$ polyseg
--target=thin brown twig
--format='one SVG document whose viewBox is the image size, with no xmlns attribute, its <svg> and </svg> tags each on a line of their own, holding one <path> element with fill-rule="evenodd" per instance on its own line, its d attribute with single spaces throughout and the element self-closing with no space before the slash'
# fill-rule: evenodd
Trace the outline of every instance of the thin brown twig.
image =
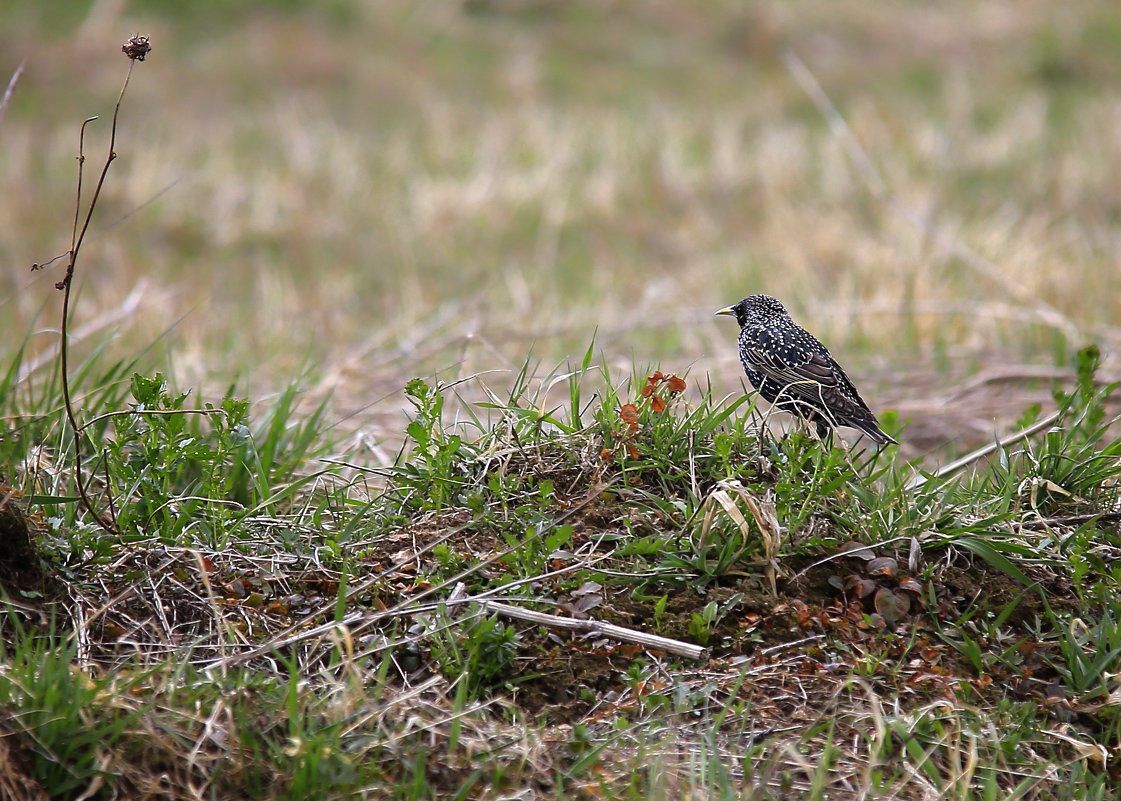
<svg viewBox="0 0 1121 801">
<path fill-rule="evenodd" d="M 113 496 L 111 492 L 107 492 L 107 501 L 109 513 L 109 519 L 112 521 L 114 528 L 118 528 L 118 517 L 116 507 Z M 108 460 L 106 457 L 106 450 L 103 448 L 101 461 L 104 474 L 105 487 L 109 488 L 111 479 Z"/>
<path fill-rule="evenodd" d="M 85 217 L 80 235 L 72 244 L 70 263 L 67 275 L 68 280 L 72 275 L 73 264 L 77 257 L 78 253 L 87 231 L 110 165 L 116 159 L 115 144 L 119 111 L 125 93 L 129 84 L 135 61 L 130 58 L 129 67 L 115 106 L 112 120 L 109 145 L 107 158 L 103 166 Z"/>
<path fill-rule="evenodd" d="M 76 258 L 81 241 L 77 233 L 81 207 L 82 183 L 85 162 L 84 145 L 85 130 L 88 124 L 98 118 L 94 116 L 86 119 L 82 124 L 80 132 L 75 212 L 67 269 L 64 277 L 55 287 L 63 291 L 63 302 L 60 341 L 61 384 L 66 417 L 74 436 L 75 481 L 83 505 L 102 529 L 111 534 L 116 533 L 116 528 L 111 522 L 98 512 L 89 494 L 83 474 L 81 443 L 81 430 L 77 422 L 73 407 L 69 377 L 68 342 L 71 290 Z M 102 173 L 103 177 L 114 155 L 111 151 Z M 87 223 L 96 201 L 96 194 L 87 215 Z M 114 128 L 116 119 L 114 114 Z"/>
<path fill-rule="evenodd" d="M 82 504 L 98 525 L 108 534 L 117 534 L 118 530 L 114 522 L 99 512 L 90 496 L 83 473 L 81 439 L 84 426 L 79 426 L 73 406 L 69 376 L 69 356 L 68 352 L 70 305 L 76 261 L 93 215 L 110 166 L 116 158 L 115 145 L 120 108 L 137 60 L 142 60 L 147 50 L 138 56 L 129 53 L 129 66 L 114 108 L 108 152 L 79 232 L 82 204 L 82 186 L 85 160 L 84 141 L 86 128 L 97 116 L 88 118 L 83 122 L 80 131 L 77 184 L 71 242 L 65 276 L 54 286 L 63 292 L 63 297 L 60 339 L 60 358 L 61 382 L 66 418 L 74 437 L 75 481 Z M 143 37 L 143 46 L 148 47 L 147 39 Z M 142 38 L 135 35 L 130 43 Z"/>
</svg>

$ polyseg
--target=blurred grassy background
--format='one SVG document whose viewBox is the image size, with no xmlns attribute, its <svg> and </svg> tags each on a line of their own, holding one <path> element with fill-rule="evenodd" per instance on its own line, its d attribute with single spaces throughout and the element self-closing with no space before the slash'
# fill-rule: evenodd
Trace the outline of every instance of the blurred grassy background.
<svg viewBox="0 0 1121 801">
<path fill-rule="evenodd" d="M 874 404 L 917 415 L 945 381 L 1002 364 L 1061 365 L 1086 340 L 1115 347 L 1120 317 L 1121 5 L 1109 2 L 928 3 L 527 0 L 179 3 L 172 0 L 7 2 L 0 9 L 0 83 L 27 62 L 0 127 L 0 354 L 7 363 L 26 336 L 31 358 L 55 346 L 60 268 L 32 274 L 27 267 L 59 253 L 69 241 L 78 128 L 84 116 L 102 114 L 88 137 L 89 181 L 103 160 L 109 117 L 127 67 L 119 45 L 134 31 L 151 34 L 155 51 L 136 71 L 124 105 L 115 161 L 79 267 L 76 325 L 106 323 L 76 345 L 79 357 L 115 333 L 109 353 L 135 355 L 175 324 L 152 352 L 155 364 L 171 362 L 181 385 L 224 386 L 237 375 L 252 395 L 270 391 L 310 362 L 321 389 L 335 390 L 346 412 L 398 391 L 408 377 L 440 371 L 443 377 L 518 366 L 531 347 L 547 368 L 584 350 L 593 335 L 610 359 L 711 373 L 719 393 L 739 388 L 733 326 L 710 313 L 754 291 L 775 294 L 840 357 Z M 803 61 L 843 116 L 870 163 L 862 167 L 783 61 L 789 51 Z"/>
</svg>

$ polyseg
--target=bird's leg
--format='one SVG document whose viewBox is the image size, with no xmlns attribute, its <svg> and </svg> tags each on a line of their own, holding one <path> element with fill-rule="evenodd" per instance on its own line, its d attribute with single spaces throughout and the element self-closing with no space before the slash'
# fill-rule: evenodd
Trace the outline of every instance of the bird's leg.
<svg viewBox="0 0 1121 801">
<path fill-rule="evenodd" d="M 806 425 L 807 431 L 828 448 L 832 448 L 832 435 L 834 430 L 827 420 L 819 411 L 814 410 L 809 412 L 802 418 Z"/>
</svg>

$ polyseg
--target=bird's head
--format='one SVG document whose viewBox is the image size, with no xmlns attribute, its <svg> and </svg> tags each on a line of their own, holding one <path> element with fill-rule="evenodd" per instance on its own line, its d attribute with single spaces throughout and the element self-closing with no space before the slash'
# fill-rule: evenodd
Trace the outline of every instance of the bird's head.
<svg viewBox="0 0 1121 801">
<path fill-rule="evenodd" d="M 777 317 L 789 316 L 780 301 L 768 295 L 756 294 L 745 298 L 735 305 L 718 310 L 715 314 L 734 316 L 741 327 L 753 323 L 764 322 Z"/>
</svg>

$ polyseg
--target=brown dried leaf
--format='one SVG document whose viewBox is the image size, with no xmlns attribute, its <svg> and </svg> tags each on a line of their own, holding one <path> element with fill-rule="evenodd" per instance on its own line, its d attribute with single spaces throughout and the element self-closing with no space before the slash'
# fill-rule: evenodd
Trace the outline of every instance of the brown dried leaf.
<svg viewBox="0 0 1121 801">
<path fill-rule="evenodd" d="M 904 577 L 899 582 L 899 589 L 916 593 L 917 594 L 921 594 L 923 590 L 921 583 L 913 577 Z"/>
<path fill-rule="evenodd" d="M 1067 694 L 1063 685 L 1057 682 L 1050 682 L 1045 689 L 1045 703 L 1052 705 L 1065 703 L 1067 700 Z"/>
<path fill-rule="evenodd" d="M 586 612 L 598 606 L 603 603 L 603 597 L 599 595 L 586 595 L 577 599 L 572 605 L 573 612 L 582 613 Z"/>
<path fill-rule="evenodd" d="M 876 588 L 875 582 L 870 579 L 855 574 L 850 574 L 845 580 L 844 589 L 846 593 L 861 599 L 865 598 L 873 593 Z"/>
<path fill-rule="evenodd" d="M 674 375 L 670 375 L 666 380 L 666 385 L 669 391 L 675 393 L 684 391 L 686 387 L 686 381 Z"/>
<path fill-rule="evenodd" d="M 929 664 L 934 664 L 942 657 L 943 651 L 937 647 L 927 646 L 922 648 L 918 651 L 920 658 L 925 662 Z"/>
<path fill-rule="evenodd" d="M 641 389 L 641 396 L 645 398 L 650 396 L 654 388 L 653 384 L 648 383 Z"/>
<path fill-rule="evenodd" d="M 659 413 L 665 410 L 666 406 L 666 402 L 658 395 L 652 395 L 651 407 L 654 412 Z"/>
<path fill-rule="evenodd" d="M 235 579 L 221 586 L 227 598 L 242 598 L 246 596 L 247 592 L 244 582 L 240 579 Z"/>
<path fill-rule="evenodd" d="M 898 568 L 898 563 L 894 558 L 888 557 L 878 557 L 868 561 L 866 568 L 868 575 L 873 576 L 883 576 L 890 577 L 894 576 Z"/>
<path fill-rule="evenodd" d="M 627 452 L 629 456 L 632 460 L 636 460 L 640 459 L 641 454 L 635 445 L 629 442 L 628 441 L 625 445 Z"/>
<path fill-rule="evenodd" d="M 874 604 L 876 611 L 889 625 L 893 625 L 910 611 L 910 600 L 907 596 L 898 594 L 887 588 L 881 588 L 875 593 Z"/>
<path fill-rule="evenodd" d="M 620 409 L 620 417 L 624 422 L 631 423 L 637 423 L 638 419 L 638 410 L 636 406 L 632 404 L 625 404 Z"/>
</svg>

